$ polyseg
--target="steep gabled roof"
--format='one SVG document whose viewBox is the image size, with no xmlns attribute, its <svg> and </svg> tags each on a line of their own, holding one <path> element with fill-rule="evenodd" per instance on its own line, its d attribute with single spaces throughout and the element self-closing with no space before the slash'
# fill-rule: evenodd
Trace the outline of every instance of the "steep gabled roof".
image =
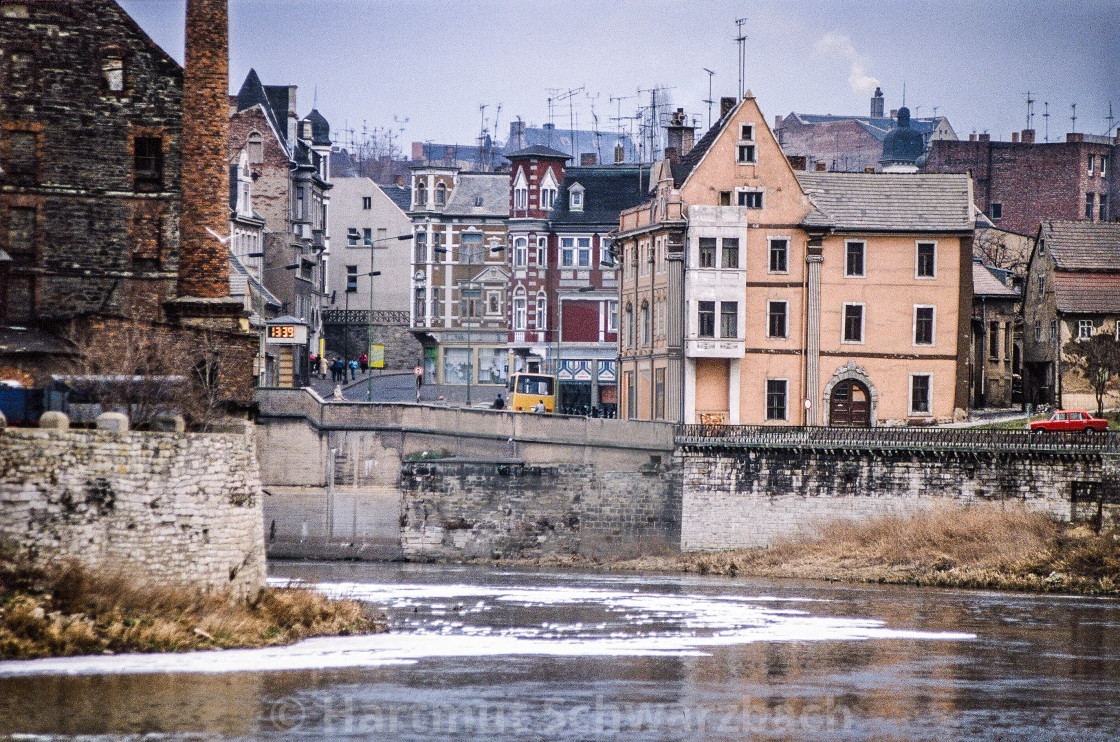
<svg viewBox="0 0 1120 742">
<path fill-rule="evenodd" d="M 981 297 L 1015 299 L 1019 298 L 1019 292 L 1007 286 L 989 267 L 975 261 L 972 266 L 973 284 L 973 295 Z"/>
<path fill-rule="evenodd" d="M 402 211 L 406 212 L 410 210 L 411 206 L 411 189 L 402 186 L 392 185 L 387 185 L 383 186 L 379 186 L 383 191 Z"/>
<path fill-rule="evenodd" d="M 1091 272 L 1105 273 L 1120 272 L 1120 223 L 1077 221 L 1052 221 L 1044 221 L 1040 228 L 1039 237 L 1045 240 L 1045 248 L 1051 255 L 1058 271 Z"/>
<path fill-rule="evenodd" d="M 608 224 L 617 226 L 620 212 L 646 201 L 649 185 L 649 167 L 625 166 L 605 166 L 607 167 L 567 168 L 556 199 L 548 218 L 558 227 L 568 224 L 573 225 Z M 571 211 L 569 193 L 576 183 L 584 189 L 583 210 Z"/>
<path fill-rule="evenodd" d="M 897 174 L 830 172 L 795 172 L 801 186 L 810 197 L 814 209 L 802 222 L 804 226 L 827 227 L 848 231 L 912 231 L 969 232 L 973 230 L 970 181 L 968 175 Z"/>
</svg>

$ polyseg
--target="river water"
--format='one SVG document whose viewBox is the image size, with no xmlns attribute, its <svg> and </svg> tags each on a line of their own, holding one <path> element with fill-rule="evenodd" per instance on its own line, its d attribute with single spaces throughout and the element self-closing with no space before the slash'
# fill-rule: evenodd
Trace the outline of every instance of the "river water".
<svg viewBox="0 0 1120 742">
<path fill-rule="evenodd" d="M 1120 602 L 1098 599 L 746 579 L 583 574 L 420 565 L 273 563 L 272 581 L 296 580 L 374 603 L 390 615 L 390 635 L 318 639 L 279 649 L 0 662 L 0 738 L 28 740 L 216 739 L 557 740 L 1114 740 L 1120 736 Z"/>
</svg>

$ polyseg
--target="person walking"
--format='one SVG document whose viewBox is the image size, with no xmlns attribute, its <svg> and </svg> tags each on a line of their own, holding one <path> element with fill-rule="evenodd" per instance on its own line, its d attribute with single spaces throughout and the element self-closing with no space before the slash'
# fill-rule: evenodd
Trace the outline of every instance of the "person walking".
<svg viewBox="0 0 1120 742">
<path fill-rule="evenodd" d="M 356 380 L 357 372 L 359 368 L 359 362 L 355 359 L 351 359 L 348 364 L 350 371 L 350 376 L 351 380 Z"/>
<path fill-rule="evenodd" d="M 358 360 L 360 367 L 361 371 L 363 375 L 368 373 L 369 369 L 368 362 L 368 355 L 364 353 L 360 355 Z"/>
</svg>

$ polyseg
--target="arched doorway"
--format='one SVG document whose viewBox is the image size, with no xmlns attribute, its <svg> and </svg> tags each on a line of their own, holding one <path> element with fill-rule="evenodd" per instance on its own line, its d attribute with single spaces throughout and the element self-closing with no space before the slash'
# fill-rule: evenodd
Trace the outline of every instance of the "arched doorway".
<svg viewBox="0 0 1120 742">
<path fill-rule="evenodd" d="M 838 382 L 832 389 L 829 401 L 829 425 L 836 427 L 869 427 L 871 423 L 870 413 L 871 405 L 871 397 L 868 387 L 861 382 L 853 379 L 846 379 Z"/>
</svg>

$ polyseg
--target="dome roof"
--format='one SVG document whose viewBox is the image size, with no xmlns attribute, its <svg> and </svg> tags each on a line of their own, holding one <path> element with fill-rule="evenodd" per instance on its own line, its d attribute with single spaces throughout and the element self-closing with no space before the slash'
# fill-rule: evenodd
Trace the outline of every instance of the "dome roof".
<svg viewBox="0 0 1120 742">
<path fill-rule="evenodd" d="M 883 154 L 879 161 L 882 165 L 897 164 L 914 164 L 918 158 L 925 150 L 925 143 L 923 135 L 910 127 L 910 112 L 907 107 L 903 107 L 898 110 L 896 127 L 887 133 L 883 141 Z"/>
<path fill-rule="evenodd" d="M 315 108 L 303 120 L 311 123 L 312 131 L 312 144 L 315 146 L 328 146 L 331 144 L 329 123 Z"/>
</svg>

